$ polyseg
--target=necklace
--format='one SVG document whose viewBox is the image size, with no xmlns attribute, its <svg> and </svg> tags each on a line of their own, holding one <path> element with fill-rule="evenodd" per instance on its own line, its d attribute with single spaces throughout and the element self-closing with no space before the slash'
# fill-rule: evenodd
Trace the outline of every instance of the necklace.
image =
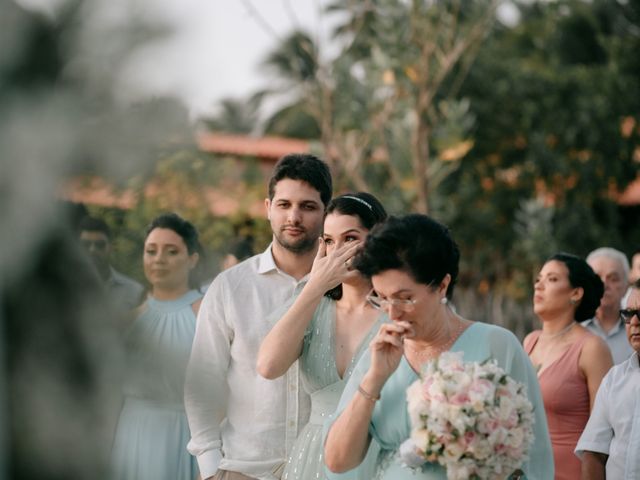
<svg viewBox="0 0 640 480">
<path fill-rule="evenodd" d="M 558 332 L 557 332 L 553 334 L 545 334 L 543 331 L 540 335 L 540 339 L 541 338 L 548 340 L 560 337 L 569 332 L 573 326 L 575 322 L 573 321 L 568 324 L 568 325 Z"/>
<path fill-rule="evenodd" d="M 423 351 L 417 350 L 413 348 L 409 345 L 405 343 L 404 346 L 416 355 L 420 357 L 429 359 L 434 358 L 438 356 L 445 351 L 449 349 L 454 342 L 459 336 L 462 332 L 464 328 L 464 323 L 460 320 L 458 327 L 454 333 L 449 339 L 446 343 L 437 348 L 430 348 L 429 351 Z"/>
</svg>

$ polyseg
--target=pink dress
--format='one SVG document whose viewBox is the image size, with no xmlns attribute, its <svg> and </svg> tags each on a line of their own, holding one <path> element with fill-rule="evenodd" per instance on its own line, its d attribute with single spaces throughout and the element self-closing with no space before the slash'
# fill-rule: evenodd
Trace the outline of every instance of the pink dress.
<svg viewBox="0 0 640 480">
<path fill-rule="evenodd" d="M 547 420 L 554 456 L 555 472 L 555 480 L 575 480 L 581 478 L 581 462 L 574 452 L 575 447 L 589 418 L 590 412 L 590 406 L 589 395 L 586 378 L 581 371 L 578 364 L 581 351 L 585 342 L 592 334 L 586 331 L 572 344 L 552 363 L 541 372 L 538 377 L 544 403 Z M 526 353 L 530 354 L 534 348 L 539 338 L 541 331 L 535 331 L 524 345 Z"/>
</svg>

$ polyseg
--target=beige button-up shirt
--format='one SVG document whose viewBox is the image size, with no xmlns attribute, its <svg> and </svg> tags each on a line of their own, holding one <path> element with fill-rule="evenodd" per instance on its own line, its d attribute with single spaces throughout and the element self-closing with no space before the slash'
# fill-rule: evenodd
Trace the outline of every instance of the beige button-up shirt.
<svg viewBox="0 0 640 480">
<path fill-rule="evenodd" d="M 278 479 L 283 465 L 300 430 L 307 422 L 309 414 L 309 399 L 301 387 L 297 363 L 282 377 L 276 380 L 266 380 L 256 373 L 257 352 L 263 339 L 273 326 L 268 320 L 268 314 L 284 303 L 307 279 L 297 280 L 277 268 L 270 247 L 264 253 L 255 256 L 219 274 L 208 289 L 199 310 L 196 331 L 185 383 L 185 405 L 191 432 L 191 440 L 188 445 L 189 452 L 197 457 L 202 479 L 206 479 L 220 469 L 235 471 L 262 480 Z"/>
</svg>

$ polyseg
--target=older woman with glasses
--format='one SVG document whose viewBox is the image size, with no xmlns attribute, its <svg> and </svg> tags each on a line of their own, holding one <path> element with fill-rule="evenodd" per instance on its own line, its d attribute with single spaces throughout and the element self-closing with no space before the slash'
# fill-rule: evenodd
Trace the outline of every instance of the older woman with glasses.
<svg viewBox="0 0 640 480">
<path fill-rule="evenodd" d="M 438 464 L 425 462 L 411 470 L 405 467 L 398 452 L 410 435 L 411 426 L 407 407 L 406 390 L 418 379 L 422 364 L 449 350 L 463 353 L 464 361 L 482 362 L 493 358 L 514 379 L 526 385 L 529 398 L 534 407 L 535 424 L 534 428 L 535 440 L 530 451 L 530 459 L 521 468 L 528 479 L 548 480 L 553 477 L 553 459 L 540 392 L 534 370 L 519 342 L 513 334 L 503 328 L 467 320 L 456 313 L 449 305 L 458 273 L 459 251 L 447 228 L 427 216 L 414 214 L 398 218 L 391 218 L 371 232 L 353 266 L 371 280 L 375 292 L 368 297 L 372 305 L 387 312 L 392 321 L 382 325 L 370 345 L 368 354 L 363 356 L 351 377 L 340 402 L 336 419 L 328 431 L 325 446 L 325 462 L 332 472 L 341 472 L 352 468 L 361 462 L 372 438 L 378 442 L 382 450 L 377 466 L 376 478 L 386 480 L 423 479 L 445 479 L 448 473 Z"/>
</svg>

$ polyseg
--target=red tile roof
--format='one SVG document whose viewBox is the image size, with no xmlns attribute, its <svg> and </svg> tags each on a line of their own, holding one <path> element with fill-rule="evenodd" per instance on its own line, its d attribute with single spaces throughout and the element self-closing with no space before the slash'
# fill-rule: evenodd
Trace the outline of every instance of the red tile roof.
<svg viewBox="0 0 640 480">
<path fill-rule="evenodd" d="M 310 141 L 281 137 L 254 137 L 216 132 L 199 133 L 196 138 L 199 148 L 206 152 L 239 156 L 248 156 L 255 157 L 270 164 L 274 163 L 281 157 L 290 153 L 308 153 L 310 149 Z M 69 180 L 62 189 L 61 196 L 66 199 L 71 201 L 93 205 L 131 209 L 138 201 L 137 195 L 132 189 L 118 189 L 100 177 L 83 177 Z M 227 190 L 205 187 L 202 192 L 211 213 L 216 216 L 227 216 L 236 212 L 240 208 L 242 201 L 238 198 L 234 198 Z M 262 216 L 264 212 L 263 200 L 252 202 L 248 207 L 249 213 L 254 216 Z M 145 187 L 144 196 L 149 197 L 159 196 L 158 187 L 152 180 Z M 182 199 L 190 203 L 197 202 L 194 194 L 194 198 Z"/>
<path fill-rule="evenodd" d="M 310 142 L 306 140 L 295 139 L 282 137 L 255 137 L 215 132 L 200 133 L 197 137 L 197 142 L 201 150 L 213 153 L 221 153 L 242 156 L 251 156 L 260 158 L 276 160 L 285 155 L 291 153 L 308 153 L 310 150 Z"/>
<path fill-rule="evenodd" d="M 119 190 L 104 180 L 104 179 L 97 177 L 78 177 L 68 180 L 61 190 L 61 197 L 74 202 L 109 207 L 116 207 L 122 209 L 128 209 L 133 208 L 137 202 L 136 194 L 130 189 Z"/>
<path fill-rule="evenodd" d="M 304 153 L 310 151 L 310 141 L 280 137 L 253 137 L 214 132 L 198 134 L 197 141 L 200 149 L 207 152 L 240 156 L 256 157 L 271 164 L 284 155 L 291 153 Z M 71 201 L 96 205 L 129 209 L 137 203 L 137 197 L 133 190 L 116 188 L 97 176 L 70 179 L 62 190 L 61 196 Z M 227 216 L 237 211 L 241 204 L 241 199 L 236 198 L 224 189 L 216 189 L 206 186 L 202 193 L 212 214 L 216 216 Z M 640 175 L 617 197 L 618 204 L 625 206 L 640 205 Z M 264 212 L 263 200 L 250 203 L 249 213 L 255 216 L 262 216 Z M 157 188 L 150 182 L 145 189 L 144 196 L 155 196 Z"/>
<path fill-rule="evenodd" d="M 133 208 L 138 200 L 138 194 L 131 189 L 118 190 L 100 177 L 83 177 L 69 180 L 61 189 L 61 197 L 74 202 L 105 207 L 114 207 L 127 210 Z M 229 192 L 211 187 L 204 187 L 201 192 L 208 208 L 212 215 L 222 217 L 231 215 L 237 212 L 244 200 L 229 195 Z M 164 202 L 168 202 L 167 208 L 171 208 L 172 199 L 170 193 L 151 180 L 145 187 L 143 196 L 147 198 L 160 198 Z M 247 206 L 249 214 L 254 217 L 261 217 L 265 215 L 264 199 L 260 199 L 252 202 Z M 181 193 L 180 202 L 190 206 L 197 207 L 199 201 L 199 195 L 195 192 Z"/>
</svg>

